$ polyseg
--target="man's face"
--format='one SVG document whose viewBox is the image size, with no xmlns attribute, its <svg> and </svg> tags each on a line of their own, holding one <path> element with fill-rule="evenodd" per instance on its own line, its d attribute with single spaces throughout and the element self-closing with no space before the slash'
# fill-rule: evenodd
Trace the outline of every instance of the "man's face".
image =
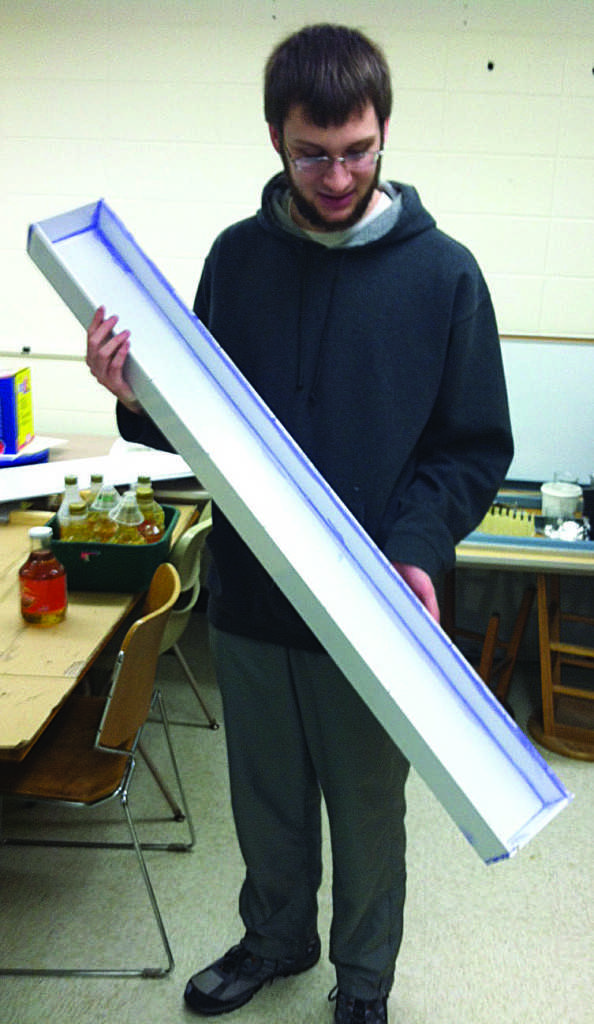
<svg viewBox="0 0 594 1024">
<path fill-rule="evenodd" d="M 349 167 L 335 161 L 321 173 L 300 173 L 290 160 L 301 157 L 327 156 L 333 158 L 356 152 L 380 150 L 382 135 L 375 111 L 371 103 L 360 113 L 354 113 L 340 126 L 319 127 L 308 120 L 301 105 L 293 105 L 285 121 L 282 133 L 270 125 L 270 133 L 273 144 L 281 156 L 297 212 L 297 221 L 304 227 L 324 231 L 340 230 L 353 225 L 373 206 L 377 198 L 376 187 L 379 175 L 379 161 L 364 169 Z"/>
</svg>

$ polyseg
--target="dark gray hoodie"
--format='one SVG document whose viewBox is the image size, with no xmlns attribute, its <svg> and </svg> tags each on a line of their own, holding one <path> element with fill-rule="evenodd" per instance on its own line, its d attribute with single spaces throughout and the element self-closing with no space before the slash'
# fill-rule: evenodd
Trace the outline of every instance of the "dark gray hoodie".
<svg viewBox="0 0 594 1024">
<path fill-rule="evenodd" d="M 504 478 L 513 449 L 497 327 L 488 290 L 474 258 L 467 249 L 438 230 L 413 187 L 394 183 L 383 186 L 394 203 L 361 231 L 335 247 L 325 247 L 284 222 L 282 212 L 286 181 L 281 173 L 266 185 L 259 214 L 226 229 L 216 240 L 206 260 L 194 305 L 195 312 L 389 559 L 419 566 L 434 577 L 453 563 L 455 546 L 482 518 Z M 213 562 L 209 586 L 209 616 L 218 628 L 268 641 L 315 648 L 316 640 L 218 509 L 210 541 Z M 118 410 L 121 433 L 157 447 L 165 442 L 150 422 Z"/>
</svg>

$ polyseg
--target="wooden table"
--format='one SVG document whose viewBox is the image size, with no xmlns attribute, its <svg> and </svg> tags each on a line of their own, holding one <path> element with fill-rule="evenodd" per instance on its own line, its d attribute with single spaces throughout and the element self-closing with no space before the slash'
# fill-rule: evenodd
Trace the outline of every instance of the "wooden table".
<svg viewBox="0 0 594 1024">
<path fill-rule="evenodd" d="M 47 522 L 49 512 L 16 512 L 11 513 L 8 524 L 0 524 L 0 759 L 22 759 L 114 634 L 143 598 L 143 594 L 118 593 L 70 592 L 66 619 L 57 625 L 45 628 L 26 624 L 19 613 L 18 570 L 29 553 L 28 528 Z M 190 506 L 181 506 L 172 542 L 190 525 L 195 510 Z"/>
</svg>

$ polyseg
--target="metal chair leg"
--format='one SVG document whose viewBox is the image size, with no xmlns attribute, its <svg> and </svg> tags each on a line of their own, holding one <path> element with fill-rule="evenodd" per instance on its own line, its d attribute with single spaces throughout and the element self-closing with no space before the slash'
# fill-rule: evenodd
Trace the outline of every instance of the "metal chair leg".
<svg viewBox="0 0 594 1024">
<path fill-rule="evenodd" d="M 4 845 L 42 846 L 100 848 L 110 845 L 115 848 L 121 847 L 134 850 L 161 939 L 167 962 L 166 966 L 159 967 L 117 968 L 0 968 L 0 976 L 86 977 L 127 977 L 160 978 L 170 973 L 174 966 L 174 959 L 169 941 L 134 823 L 128 804 L 128 788 L 124 787 L 119 799 L 127 824 L 131 840 L 129 844 L 104 844 L 63 840 L 45 842 L 41 840 L 13 839 L 9 838 L 4 840 Z"/>
<path fill-rule="evenodd" d="M 176 821 L 181 821 L 185 820 L 185 815 L 172 793 L 165 783 L 154 762 L 147 752 L 143 743 L 139 741 L 137 748 L 141 755 L 161 792 L 168 804 Z"/>
<path fill-rule="evenodd" d="M 177 642 L 171 648 L 178 660 L 189 684 L 193 691 L 198 701 L 207 720 L 209 729 L 216 730 L 219 728 L 219 724 L 215 718 L 211 715 L 206 706 L 199 691 L 197 682 Z M 200 723 L 178 722 L 173 722 L 170 724 L 180 724 L 191 725 Z"/>
<path fill-rule="evenodd" d="M 126 818 L 137 858 L 163 945 L 167 959 L 167 968 L 144 968 L 141 973 L 141 977 L 162 977 L 171 972 L 174 966 L 174 961 L 171 948 L 149 874 L 146 863 L 129 808 L 127 792 L 123 792 L 121 802 Z"/>
<path fill-rule="evenodd" d="M 139 739 L 137 747 L 174 815 L 175 820 L 186 822 L 190 839 L 188 843 L 170 843 L 166 845 L 167 849 L 183 852 L 193 848 L 195 841 L 195 832 L 192 818 L 187 801 L 172 740 L 170 729 L 170 724 L 162 694 L 156 689 L 153 699 L 153 708 L 157 705 L 159 713 L 159 719 L 150 719 L 162 725 L 178 792 L 180 797 L 181 807 L 164 781 L 159 771 Z M 161 844 L 142 843 L 143 849 L 161 848 Z"/>
</svg>

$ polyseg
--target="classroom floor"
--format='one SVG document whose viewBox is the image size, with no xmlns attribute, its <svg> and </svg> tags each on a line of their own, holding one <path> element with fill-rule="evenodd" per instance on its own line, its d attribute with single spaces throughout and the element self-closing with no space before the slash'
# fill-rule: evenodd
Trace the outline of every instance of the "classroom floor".
<svg viewBox="0 0 594 1024">
<path fill-rule="evenodd" d="M 594 1024 L 594 843 L 593 838 L 594 764 L 544 754 L 576 800 L 511 860 L 487 867 L 479 859 L 414 771 L 408 785 L 409 885 L 404 940 L 389 1006 L 389 1024 Z M 176 725 L 173 730 L 196 828 L 197 840 L 193 853 L 147 853 L 147 859 L 176 960 L 174 973 L 161 980 L 9 977 L 0 978 L 0 1024 L 93 1024 L 97 1022 L 179 1024 L 199 1019 L 184 1009 L 182 994 L 187 977 L 226 950 L 242 935 L 236 905 L 242 870 L 229 808 L 224 731 Z M 153 962 L 162 954 L 132 853 L 124 851 L 42 851 L 12 847 L 1 849 L 0 963 L 24 961 L 105 963 L 107 958 L 135 963 Z M 326 837 L 326 875 L 320 895 L 321 962 L 306 975 L 276 982 L 227 1019 L 250 1024 L 331 1024 L 333 1007 L 326 998 L 335 981 L 327 958 L 330 862 Z M 220 703 L 208 656 L 203 614 L 197 613 L 181 645 L 192 664 L 199 667 L 205 700 L 220 717 Z M 160 661 L 159 677 L 172 719 L 200 713 L 174 658 L 166 654 Z M 131 790 L 131 805 L 148 829 L 159 797 L 144 769 L 139 769 Z M 538 694 L 534 672 L 518 669 L 509 698 L 522 726 Z M 9 807 L 8 824 L 26 825 L 38 808 Z M 148 745 L 158 743 L 157 726 L 149 726 Z M 102 822 L 118 815 L 99 810 Z"/>
</svg>

